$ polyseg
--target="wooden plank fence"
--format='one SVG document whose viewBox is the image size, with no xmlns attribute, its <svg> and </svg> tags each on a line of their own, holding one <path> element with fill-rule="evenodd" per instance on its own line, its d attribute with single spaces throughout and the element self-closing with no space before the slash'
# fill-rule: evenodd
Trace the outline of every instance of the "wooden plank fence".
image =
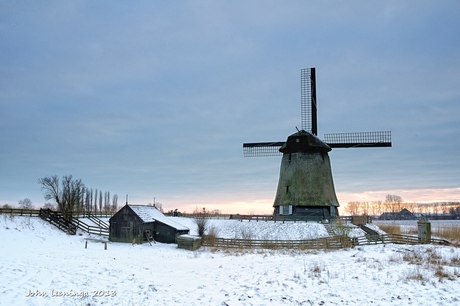
<svg viewBox="0 0 460 306">
<path fill-rule="evenodd" d="M 249 248 L 278 249 L 332 249 L 351 248 L 360 245 L 383 244 L 389 243 L 402 244 L 423 244 L 419 240 L 417 236 L 390 234 L 392 235 L 368 235 L 355 238 L 351 238 L 344 236 L 337 236 L 321 238 L 309 240 L 259 240 L 218 238 L 209 236 L 203 236 L 202 243 L 203 246 L 222 248 L 238 248 L 242 249 Z M 449 241 L 441 239 L 431 239 L 431 244 L 446 245 L 452 245 Z"/>
<path fill-rule="evenodd" d="M 88 233 L 93 234 L 104 236 L 109 236 L 109 229 L 107 225 L 107 227 L 95 226 L 89 225 L 84 222 L 78 218 L 72 217 L 71 222 L 78 228 L 83 231 Z"/>
<path fill-rule="evenodd" d="M 109 236 L 109 225 L 105 222 L 99 219 L 99 216 L 105 217 L 112 215 L 104 214 L 85 213 L 76 215 L 69 221 L 64 218 L 61 212 L 53 211 L 49 209 L 41 209 L 37 210 L 27 209 L 0 208 L 0 214 L 7 214 L 21 216 L 39 217 L 69 234 L 75 235 L 77 228 L 83 231 L 91 234 L 95 234 L 103 236 Z M 87 218 L 98 226 L 89 225 L 79 219 L 81 218 Z"/>
<path fill-rule="evenodd" d="M 398 244 L 410 244 L 408 245 L 425 244 L 417 237 L 419 236 L 396 234 L 387 234 L 383 235 L 368 235 L 355 238 L 352 238 L 352 245 L 360 245 L 381 244 L 391 243 Z M 430 244 L 443 245 L 452 245 L 452 243 L 444 239 L 431 238 Z"/>
<path fill-rule="evenodd" d="M 23 209 L 5 208 L 0 208 L 0 214 L 7 214 L 23 216 L 38 217 L 39 217 L 40 213 L 40 210 L 27 209 Z"/>
<path fill-rule="evenodd" d="M 38 217 L 40 216 L 40 210 L 42 209 L 29 209 L 9 208 L 0 208 L 0 214 L 9 214 L 21 216 L 25 216 Z M 87 217 L 91 216 L 99 218 L 110 218 L 114 214 L 102 212 L 84 212 L 82 213 L 78 213 L 74 214 L 75 217 L 80 218 Z"/>
<path fill-rule="evenodd" d="M 247 215 L 233 214 L 229 215 L 229 219 L 237 220 L 241 221 L 245 220 L 249 221 L 261 221 L 288 222 L 290 221 L 295 222 L 319 222 L 317 223 L 329 222 L 333 223 L 335 222 L 352 223 L 354 216 L 340 216 L 333 220 L 327 220 L 329 221 L 324 220 L 320 217 L 316 216 L 292 215 Z M 369 216 L 365 216 L 367 223 L 372 223 L 372 218 Z"/>
<path fill-rule="evenodd" d="M 218 238 L 207 236 L 203 236 L 202 245 L 206 246 L 222 248 L 254 248 L 277 249 L 283 248 L 294 249 L 338 249 L 346 247 L 346 245 L 351 245 L 351 241 L 348 239 L 342 239 L 342 237 L 328 237 L 309 240 L 259 240 L 237 239 L 232 239 Z"/>
<path fill-rule="evenodd" d="M 60 213 L 52 211 L 53 210 L 47 209 L 40 209 L 39 214 L 40 218 L 50 223 L 67 233 L 71 235 L 75 235 L 76 234 L 76 230 L 77 228 L 75 224 L 73 224 L 64 218 Z"/>
</svg>

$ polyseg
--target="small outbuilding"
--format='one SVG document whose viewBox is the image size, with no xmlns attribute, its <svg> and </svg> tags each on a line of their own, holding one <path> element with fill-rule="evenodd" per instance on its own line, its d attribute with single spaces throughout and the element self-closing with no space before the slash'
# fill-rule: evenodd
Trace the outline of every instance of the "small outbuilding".
<svg viewBox="0 0 460 306">
<path fill-rule="evenodd" d="M 176 243 L 176 235 L 190 234 L 188 228 L 172 220 L 166 216 L 154 206 L 138 205 L 133 205 L 127 204 L 110 218 L 109 240 L 115 242 L 140 243 L 154 240 L 163 243 Z"/>
</svg>

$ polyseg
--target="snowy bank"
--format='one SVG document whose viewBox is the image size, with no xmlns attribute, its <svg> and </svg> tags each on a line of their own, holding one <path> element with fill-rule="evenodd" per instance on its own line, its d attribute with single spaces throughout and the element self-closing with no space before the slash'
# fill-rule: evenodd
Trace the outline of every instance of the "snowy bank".
<svg viewBox="0 0 460 306">
<path fill-rule="evenodd" d="M 242 252 L 226 251 L 214 251 L 208 248 L 202 248 L 197 251 L 189 251 L 178 249 L 175 244 L 150 244 L 137 245 L 108 242 L 108 249 L 104 250 L 103 238 L 84 234 L 73 236 L 67 235 L 38 218 L 0 216 L 0 235 L 2 239 L 0 270 L 2 277 L 0 282 L 1 304 L 6 305 L 274 305 L 437 305 L 452 305 L 460 303 L 460 253 L 459 249 L 443 246 L 374 245 L 345 250 L 331 251 L 254 250 Z M 302 230 L 290 228 L 278 227 L 280 236 L 289 231 L 291 235 L 309 235 Z M 226 221 L 214 222 L 221 233 L 236 234 L 226 228 Z M 251 222 L 252 231 L 258 232 L 257 225 L 263 227 L 264 223 Z"/>
</svg>

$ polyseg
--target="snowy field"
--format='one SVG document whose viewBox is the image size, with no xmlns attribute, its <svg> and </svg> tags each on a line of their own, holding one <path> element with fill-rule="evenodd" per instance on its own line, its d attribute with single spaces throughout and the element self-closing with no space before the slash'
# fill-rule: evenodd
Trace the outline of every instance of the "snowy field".
<svg viewBox="0 0 460 306">
<path fill-rule="evenodd" d="M 401 230 L 401 234 L 413 233 L 417 233 L 418 228 L 417 225 L 417 221 L 411 220 L 384 220 L 386 221 L 378 220 L 373 221 L 375 224 L 390 225 L 399 225 Z M 435 233 L 440 230 L 444 228 L 460 227 L 460 220 L 430 220 L 431 225 L 432 233 Z"/>
<path fill-rule="evenodd" d="M 460 249 L 442 246 L 374 245 L 345 250 L 325 251 L 261 250 L 244 251 L 214 250 L 205 247 L 193 252 L 179 249 L 173 244 L 135 245 L 109 242 L 105 251 L 103 238 L 83 234 L 70 237 L 39 218 L 21 217 L 11 218 L 5 215 L 0 217 L 1 254 L 0 259 L 0 305 L 280 305 L 460 305 Z M 236 237 L 243 231 L 251 233 L 260 232 L 260 238 L 293 239 L 328 235 L 320 224 L 300 223 L 245 222 L 216 220 L 211 223 L 219 231 L 219 236 Z M 191 221 L 186 219 L 179 219 L 183 224 Z M 197 230 L 192 227 L 192 234 Z"/>
</svg>

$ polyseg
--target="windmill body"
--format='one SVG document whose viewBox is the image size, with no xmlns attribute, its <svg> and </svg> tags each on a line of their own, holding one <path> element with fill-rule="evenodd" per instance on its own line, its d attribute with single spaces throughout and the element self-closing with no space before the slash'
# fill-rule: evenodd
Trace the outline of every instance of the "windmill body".
<svg viewBox="0 0 460 306">
<path fill-rule="evenodd" d="M 303 130 L 289 136 L 286 142 L 279 150 L 283 155 L 280 168 L 280 173 L 277 191 L 274 203 L 274 213 L 286 215 L 302 215 L 317 219 L 328 219 L 336 217 L 338 213 L 337 207 L 339 206 L 335 191 L 328 152 L 332 150 L 330 147 L 312 134 Z"/>
<path fill-rule="evenodd" d="M 307 220 L 328 220 L 337 217 L 339 204 L 336 195 L 333 180 L 330 161 L 328 153 L 332 148 L 391 147 L 391 133 L 387 131 L 377 132 L 342 133 L 326 134 L 324 142 L 317 137 L 316 102 L 316 77 L 315 68 L 301 69 L 301 114 L 302 130 L 289 136 L 286 142 L 271 142 L 243 143 L 244 157 L 271 156 L 282 155 L 279 180 L 276 194 L 273 206 L 275 215 L 292 215 L 296 217 L 302 217 Z"/>
</svg>

